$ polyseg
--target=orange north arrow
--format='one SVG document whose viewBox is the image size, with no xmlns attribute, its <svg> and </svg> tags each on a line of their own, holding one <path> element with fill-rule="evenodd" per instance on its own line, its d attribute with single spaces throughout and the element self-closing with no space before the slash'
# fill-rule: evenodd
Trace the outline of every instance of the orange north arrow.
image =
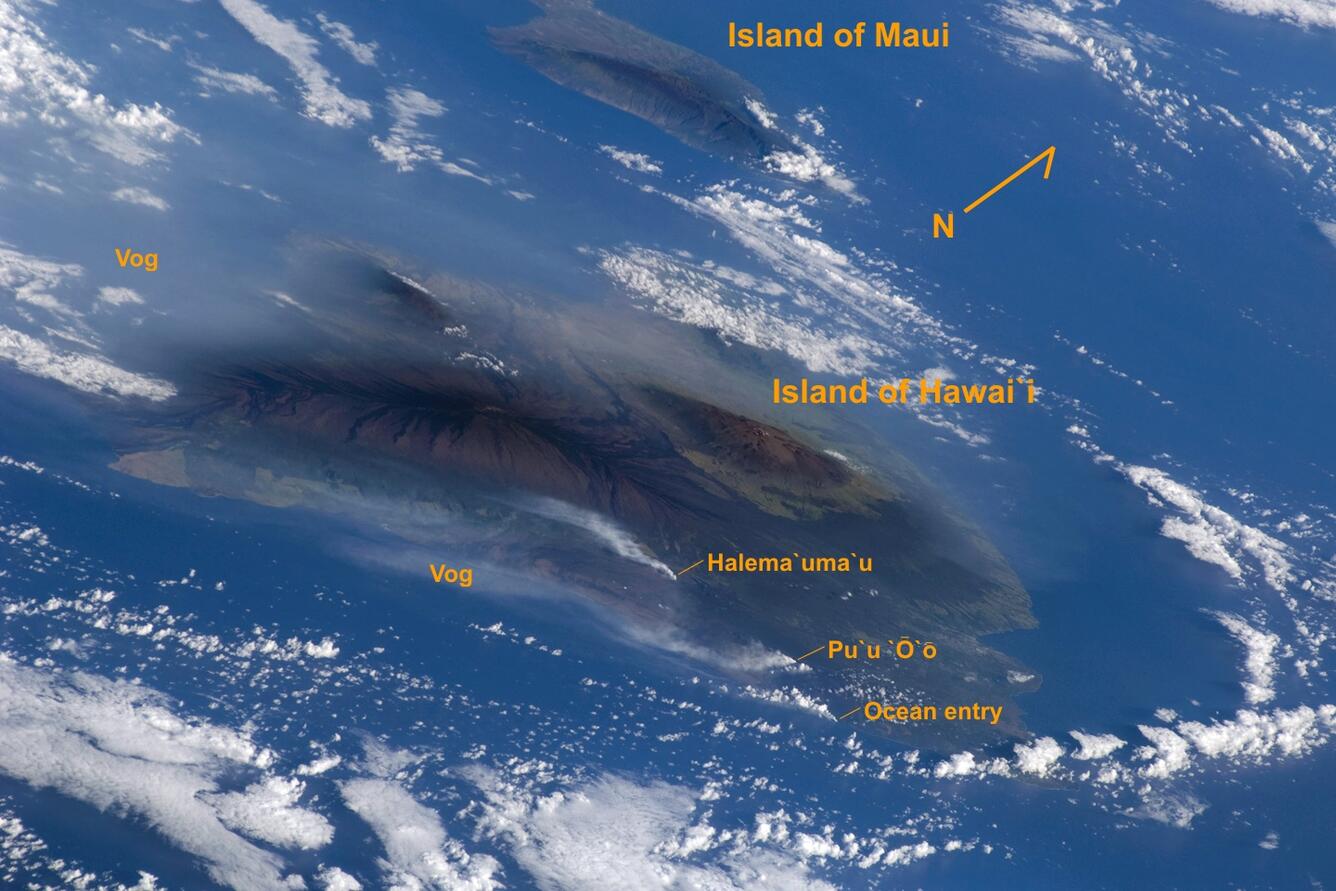
<svg viewBox="0 0 1336 891">
<path fill-rule="evenodd" d="M 1050 175 L 1056 148 L 1055 146 L 1050 146 L 1025 164 L 966 207 L 963 212 L 968 214 L 1041 161 L 1048 158 L 1043 173 L 1043 178 L 1048 179 Z"/>
</svg>

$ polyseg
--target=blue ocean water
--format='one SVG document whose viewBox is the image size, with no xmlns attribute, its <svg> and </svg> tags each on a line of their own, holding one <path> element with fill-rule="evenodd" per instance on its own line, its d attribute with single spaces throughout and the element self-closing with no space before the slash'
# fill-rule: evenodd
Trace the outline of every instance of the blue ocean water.
<svg viewBox="0 0 1336 891">
<path fill-rule="evenodd" d="M 1239 583 L 1162 533 L 1166 512 L 1115 465 L 1155 466 L 1260 529 L 1308 513 L 1319 529 L 1292 545 L 1306 572 L 1330 559 L 1332 336 L 1331 284 L 1336 250 L 1313 223 L 1325 220 L 1319 172 L 1296 173 L 1223 125 L 1194 132 L 1190 152 L 1167 144 L 1163 126 L 1086 66 L 1016 65 L 994 12 L 975 4 L 898 3 L 900 18 L 953 21 L 953 53 L 723 52 L 725 20 L 808 21 L 815 11 L 800 3 L 648 6 L 617 0 L 602 9 L 722 62 L 764 90 L 766 105 L 787 115 L 818 107 L 830 136 L 819 144 L 857 181 L 863 204 L 812 189 L 819 237 L 891 282 L 982 353 L 1027 362 L 1051 398 L 1040 408 L 1008 407 L 969 420 L 988 440 L 973 447 L 897 408 L 858 408 L 856 419 L 893 445 L 999 548 L 1030 594 L 1038 627 L 988 638 L 1043 680 L 1019 701 L 1028 729 L 1072 749 L 1070 730 L 1115 734 L 1135 749 L 1166 707 L 1181 720 L 1220 721 L 1245 706 L 1241 648 L 1210 614 L 1219 610 L 1265 621 L 1287 647 L 1273 705 L 1320 704 L 1330 697 L 1324 669 L 1299 677 L 1292 615 L 1255 572 Z M 932 762 L 861 727 L 747 696 L 722 672 L 607 635 L 594 616 L 552 590 L 502 596 L 483 578 L 467 592 L 351 557 L 348 539 L 377 534 L 296 509 L 277 510 L 146 484 L 106 469 L 115 452 L 95 409 L 9 368 L 0 452 L 47 468 L 43 475 L 2 467 L 5 522 L 34 523 L 70 554 L 51 566 L 11 553 L 3 586 L 7 601 L 40 601 L 103 585 L 141 622 L 158 610 L 219 639 L 337 640 L 340 659 L 215 656 L 132 634 L 96 634 L 59 610 L 7 619 L 4 651 L 160 689 L 179 712 L 252 733 L 293 767 L 309 752 L 339 751 L 345 766 L 307 778 L 304 800 L 332 823 L 336 850 L 282 850 L 288 870 L 310 876 L 329 861 L 374 883 L 383 851 L 338 788 L 369 740 L 423 754 L 413 790 L 472 851 L 499 859 L 509 887 L 548 887 L 504 839 L 478 828 L 484 797 L 464 768 L 545 761 L 564 792 L 607 774 L 730 793 L 699 805 L 719 831 L 755 828 L 758 813 L 792 812 L 887 845 L 931 838 L 935 855 L 872 871 L 849 856 L 813 856 L 810 869 L 837 887 L 1062 888 L 1318 886 L 1336 872 L 1329 845 L 1330 750 L 1258 763 L 1220 759 L 1183 777 L 1163 794 L 1194 813 L 1188 826 L 1170 825 L 1128 786 L 1113 794 L 1073 777 L 932 778 Z M 789 183 L 687 147 L 648 123 L 553 83 L 488 44 L 485 29 L 528 21 L 529 5 L 451 3 L 407 12 L 331 3 L 323 12 L 381 40 L 381 63 L 446 106 L 435 139 L 536 198 L 530 204 L 460 176 L 401 175 L 367 149 L 367 136 L 315 125 L 280 101 L 203 98 L 175 68 L 171 108 L 202 140 L 151 182 L 172 200 L 171 214 L 128 218 L 105 211 L 104 189 L 67 174 L 63 204 L 36 190 L 6 189 L 0 236 L 30 254 L 79 264 L 99 283 L 114 244 L 151 245 L 167 259 L 146 291 L 184 341 L 194 329 L 247 325 L 247 296 L 282 287 L 295 243 L 314 236 L 377 245 L 411 263 L 571 302 L 633 302 L 589 257 L 638 245 L 778 278 L 755 248 L 680 204 L 719 186 L 778 206 Z M 1111 29 L 1131 20 L 1163 42 L 1129 44 L 1153 68 L 1199 73 L 1196 89 L 1229 108 L 1296 91 L 1318 104 L 1332 62 L 1329 33 L 1225 13 L 1205 3 L 1108 12 Z M 68 793 L 5 779 L 0 795 L 52 848 L 130 884 L 143 868 L 172 888 L 209 883 L 204 867 L 123 807 L 96 808 Z M 121 12 L 59 10 L 43 18 L 47 34 L 73 56 L 98 60 L 98 87 L 109 95 L 154 95 L 164 80 L 157 67 L 116 64 L 108 41 L 125 41 Z M 290 79 L 284 61 L 255 47 L 223 10 L 209 7 L 194 26 L 244 49 L 245 68 L 278 85 Z M 1049 144 L 1057 147 L 1052 179 L 1029 174 L 967 218 L 961 207 Z M 109 355 L 134 367 L 137 351 L 173 349 L 137 336 L 131 320 L 103 319 Z M 636 181 L 597 152 L 604 143 L 650 154 L 667 175 Z M 382 96 L 380 72 L 346 64 L 338 84 L 349 95 Z M 787 297 L 774 302 L 787 317 L 829 320 L 840 312 L 832 300 L 813 309 Z M 825 14 L 828 22 L 885 17 L 884 5 L 857 2 Z M 956 210 L 956 238 L 931 239 L 931 214 Z M 886 365 L 909 377 L 924 369 L 916 345 Z M 1091 461 L 1075 424 L 1118 461 Z M 50 147 L 41 133 L 17 131 L 24 155 Z M 81 657 L 47 648 L 71 635 L 84 640 Z M 168 29 L 173 10 L 144 9 L 145 23 Z M 1291 590 L 1314 615 L 1330 615 L 1320 598 Z M 285 12 L 314 34 L 313 10 Z M 6 170 L 57 174 L 26 159 Z M 978 756 L 1012 759 L 1007 744 Z M 239 182 L 282 196 L 267 202 Z M 954 359 L 962 379 L 980 369 Z M 948 838 L 970 847 L 947 857 Z"/>
</svg>

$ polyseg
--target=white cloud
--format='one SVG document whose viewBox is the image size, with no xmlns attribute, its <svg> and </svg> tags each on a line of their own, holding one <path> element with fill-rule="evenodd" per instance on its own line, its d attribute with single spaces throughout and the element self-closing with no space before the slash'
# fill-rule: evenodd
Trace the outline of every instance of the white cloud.
<svg viewBox="0 0 1336 891">
<path fill-rule="evenodd" d="M 1251 560 L 1246 570 L 1259 572 L 1270 587 L 1282 594 L 1295 579 L 1288 546 L 1260 530 L 1242 523 L 1227 512 L 1206 502 L 1198 491 L 1176 481 L 1158 468 L 1117 463 L 1116 468 L 1147 494 L 1153 504 L 1174 509 L 1179 515 L 1166 518 L 1161 529 L 1162 535 L 1183 542 L 1194 557 L 1218 566 L 1235 579 L 1242 579 L 1245 574 L 1244 560 Z"/>
<path fill-rule="evenodd" d="M 945 367 L 933 367 L 925 370 L 921 373 L 921 377 L 930 380 L 936 380 L 949 381 L 957 379 L 956 373 L 949 368 Z"/>
<path fill-rule="evenodd" d="M 324 638 L 318 643 L 308 641 L 304 643 L 303 651 L 307 656 L 320 659 L 328 659 L 337 657 L 340 651 L 338 646 L 329 638 Z"/>
<path fill-rule="evenodd" d="M 768 170 L 801 182 L 820 182 L 829 188 L 859 202 L 866 200 L 858 195 L 855 183 L 821 155 L 819 151 L 796 137 L 789 136 L 796 149 L 784 151 L 773 151 L 762 160 Z M 779 130 L 777 116 L 768 110 L 759 100 L 750 97 L 744 101 L 748 109 L 765 129 Z M 812 123 L 815 119 L 809 115 L 806 119 L 800 114 L 800 122 Z M 824 131 L 819 122 L 815 122 L 813 129 L 819 134 Z"/>
<path fill-rule="evenodd" d="M 156 47 L 164 52 L 172 52 L 172 43 L 178 38 L 162 39 L 154 36 L 137 27 L 130 27 L 126 29 L 136 40 Z"/>
<path fill-rule="evenodd" d="M 876 330 L 881 341 L 891 340 L 888 345 L 905 344 L 911 331 L 915 341 L 956 342 L 939 323 L 911 299 L 852 261 L 848 255 L 819 238 L 819 228 L 797 204 L 772 204 L 717 185 L 691 200 L 664 193 L 667 198 L 694 213 L 723 225 L 733 238 L 770 266 L 780 280 L 797 287 L 807 287 L 833 301 L 832 309 L 840 308 L 849 314 L 854 330 Z"/>
<path fill-rule="evenodd" d="M 324 891 L 362 891 L 363 886 L 356 878 L 337 867 L 322 868 L 317 875 L 317 879 L 322 885 Z"/>
<path fill-rule="evenodd" d="M 1089 734 L 1073 730 L 1068 734 L 1079 743 L 1081 748 L 1072 754 L 1073 758 L 1079 760 L 1093 760 L 1105 758 L 1118 749 L 1126 745 L 1125 741 L 1113 734 Z"/>
<path fill-rule="evenodd" d="M 852 198 L 859 198 L 856 185 L 850 178 L 841 173 L 837 167 L 822 156 L 813 146 L 803 144 L 800 151 L 779 151 L 773 152 L 765 157 L 764 164 L 771 171 L 801 182 L 820 182 L 833 190 Z"/>
<path fill-rule="evenodd" d="M 795 118 L 798 122 L 806 125 L 811 129 L 814 135 L 819 137 L 825 135 L 825 128 L 823 123 L 818 116 L 817 112 L 808 110 L 804 110 L 795 115 Z"/>
<path fill-rule="evenodd" d="M 33 119 L 51 129 L 73 132 L 97 149 L 130 165 L 140 165 L 163 158 L 155 144 L 170 143 L 179 138 L 199 141 L 190 131 L 174 122 L 169 111 L 156 103 L 150 106 L 128 103 L 115 105 L 104 95 L 91 91 L 92 69 L 52 49 L 43 30 L 22 14 L 20 5 L 0 0 L 0 124 Z"/>
<path fill-rule="evenodd" d="M 739 691 L 742 695 L 779 705 L 801 709 L 812 713 L 831 721 L 837 720 L 827 705 L 795 686 L 786 688 L 768 689 L 758 688 L 748 684 Z"/>
<path fill-rule="evenodd" d="M 441 170 L 447 174 L 474 179 L 485 184 L 491 185 L 493 183 L 492 179 L 477 172 L 469 167 L 476 166 L 469 162 L 455 163 L 456 162 L 447 161 L 438 165 Z M 466 163 L 470 166 L 465 166 Z"/>
<path fill-rule="evenodd" d="M 394 87 L 387 92 L 392 124 L 386 137 L 371 136 L 371 143 L 385 161 L 393 163 L 400 172 L 412 171 L 420 161 L 439 165 L 443 162 L 443 152 L 438 146 L 429 141 L 418 125 L 420 119 L 440 117 L 447 111 L 441 103 L 418 90 L 402 87 Z"/>
<path fill-rule="evenodd" d="M 1246 653 L 1244 666 L 1246 677 L 1242 684 L 1247 702 L 1254 705 L 1267 702 L 1275 697 L 1274 680 L 1277 668 L 1276 651 L 1280 644 L 1280 638 L 1275 634 L 1254 628 L 1240 617 L 1225 612 L 1216 612 L 1214 617 L 1244 646 Z"/>
<path fill-rule="evenodd" d="M 1263 712 L 1244 709 L 1239 711 L 1233 719 L 1205 724 L 1197 722 L 1183 722 L 1176 726 L 1177 731 L 1203 755 L 1210 758 L 1225 758 L 1241 761 L 1261 761 L 1276 755 L 1292 757 L 1305 754 L 1328 740 L 1336 720 L 1336 706 L 1325 704 L 1315 709 L 1307 706 Z"/>
<path fill-rule="evenodd" d="M 1189 828 L 1193 820 L 1207 809 L 1207 805 L 1192 795 L 1184 793 L 1168 793 L 1153 789 L 1143 789 L 1141 806 L 1127 811 L 1129 815 L 1153 820 L 1181 829 Z"/>
<path fill-rule="evenodd" d="M 579 891 L 602 888 L 656 888 L 672 891 L 707 889 L 714 891 L 834 891 L 833 886 L 810 873 L 805 858 L 819 859 L 831 850 L 822 836 L 789 832 L 784 824 L 761 839 L 759 830 L 753 839 L 736 836 L 730 846 L 721 848 L 716 830 L 702 819 L 692 820 L 697 798 L 688 789 L 663 783 L 640 784 L 608 774 L 578 788 L 541 796 L 486 769 L 467 769 L 466 774 L 479 786 L 484 798 L 480 830 L 488 836 L 509 842 L 511 854 L 539 887 L 553 891 Z M 690 857 L 703 849 L 713 852 L 711 863 L 701 866 Z"/>
<path fill-rule="evenodd" d="M 679 256 L 633 248 L 619 253 L 603 252 L 604 270 L 625 283 L 632 292 L 654 301 L 654 311 L 753 345 L 785 350 L 815 370 L 835 370 L 894 380 L 908 368 L 940 365 L 946 351 L 962 361 L 973 361 L 1000 375 L 1026 368 L 1011 360 L 980 353 L 978 346 L 953 333 L 887 278 L 898 266 L 852 247 L 846 254 L 821 238 L 821 226 L 807 215 L 808 205 L 791 190 L 769 196 L 777 203 L 740 193 L 725 185 L 715 185 L 690 200 L 646 185 L 641 187 L 725 228 L 729 235 L 765 263 L 792 298 L 782 306 L 741 288 L 735 292 L 703 278 L 715 269 Z M 990 440 L 940 412 L 913 406 L 913 418 L 948 431 L 974 447 Z"/>
<path fill-rule="evenodd" d="M 1255 143 L 1264 147 L 1280 160 L 1296 163 L 1307 173 L 1312 171 L 1312 165 L 1306 161 L 1296 147 L 1283 134 L 1260 123 L 1254 122 L 1261 137 L 1252 137 Z"/>
<path fill-rule="evenodd" d="M 1304 27 L 1312 26 L 1330 28 L 1336 28 L 1336 3 L 1331 0 L 1207 0 L 1212 4 L 1227 11 L 1254 16 L 1274 17 L 1288 23 Z"/>
<path fill-rule="evenodd" d="M 203 89 L 202 94 L 206 97 L 213 91 L 247 95 L 259 95 L 276 102 L 277 94 L 275 89 L 253 74 L 233 72 L 190 62 L 191 67 L 197 72 L 194 79 Z"/>
<path fill-rule="evenodd" d="M 760 279 L 721 272 L 723 267 L 710 267 L 652 249 L 631 246 L 618 252 L 603 252 L 599 268 L 632 295 L 646 302 L 654 312 L 686 324 L 717 332 L 724 340 L 787 353 L 814 371 L 858 375 L 866 373 L 892 354 L 874 339 L 854 330 L 843 331 L 825 330 L 804 319 L 792 315 L 774 306 L 769 290 Z"/>
<path fill-rule="evenodd" d="M 745 98 L 745 105 L 759 123 L 766 129 L 777 129 L 777 116 L 770 112 L 762 102 L 752 97 Z"/>
<path fill-rule="evenodd" d="M 625 167 L 637 172 L 653 174 L 659 174 L 663 171 L 661 164 L 645 154 L 621 150 L 615 146 L 604 144 L 599 147 L 602 152 Z"/>
<path fill-rule="evenodd" d="M 240 791 L 220 794 L 206 794 L 201 796 L 214 807 L 223 823 L 234 830 L 276 846 L 309 850 L 319 848 L 329 843 L 333 836 L 333 827 L 321 814 L 298 806 L 305 785 L 299 780 L 269 777 Z"/>
<path fill-rule="evenodd" d="M 1287 125 L 1311 147 L 1321 152 L 1328 152 L 1333 148 L 1328 141 L 1328 135 L 1321 130 L 1306 121 L 1294 119 L 1287 119 Z"/>
<path fill-rule="evenodd" d="M 50 675 L 11 662 L 0 662 L 0 765 L 0 771 L 38 788 L 50 788 L 101 809 L 131 813 L 183 850 L 201 859 L 216 882 L 240 889 L 286 889 L 281 859 L 230 831 L 202 795 L 215 791 L 218 779 L 239 769 L 265 769 L 274 757 L 244 735 L 216 725 L 183 719 L 171 711 L 165 698 L 149 688 L 81 673 Z"/>
<path fill-rule="evenodd" d="M 436 888 L 445 891 L 489 891 L 503 887 L 498 876 L 500 864 L 488 855 L 470 855 L 458 841 L 448 837 L 438 814 L 418 802 L 397 783 L 382 779 L 361 778 L 345 781 L 339 785 L 346 805 L 367 823 L 385 848 L 385 859 L 381 861 L 387 880 L 402 889 Z"/>
<path fill-rule="evenodd" d="M 103 286 L 98 290 L 98 300 L 109 305 L 116 306 L 131 304 L 144 304 L 144 299 L 135 290 L 127 287 Z"/>
<path fill-rule="evenodd" d="M 1016 766 L 1021 772 L 1041 777 L 1047 776 L 1064 753 L 1062 746 L 1053 737 L 1041 737 L 1028 744 L 1019 743 L 1014 745 Z"/>
<path fill-rule="evenodd" d="M 40 306 L 58 311 L 64 311 L 65 307 L 51 292 L 60 288 L 69 280 L 83 275 L 83 268 L 77 264 L 55 262 L 27 255 L 0 241 L 0 289 L 11 290 L 18 302 Z"/>
<path fill-rule="evenodd" d="M 1168 538 L 1182 542 L 1190 553 L 1199 560 L 1216 565 L 1237 581 L 1243 578 L 1243 569 L 1228 547 L 1225 539 L 1217 533 L 1211 524 L 1200 518 L 1183 519 L 1176 517 L 1170 517 L 1163 520 L 1160 533 Z"/>
<path fill-rule="evenodd" d="M 0 325 L 0 360 L 10 361 L 25 373 L 54 380 L 76 389 L 89 393 L 139 397 L 157 401 L 165 400 L 177 394 L 175 388 L 165 381 L 127 371 L 98 356 L 57 350 L 39 340 L 16 330 Z"/>
<path fill-rule="evenodd" d="M 388 778 L 421 760 L 422 756 L 409 750 L 397 748 L 384 744 L 372 737 L 363 737 L 364 757 L 361 766 L 364 771 L 377 777 Z"/>
<path fill-rule="evenodd" d="M 947 760 L 938 763 L 934 769 L 934 776 L 939 778 L 969 776 L 974 774 L 977 768 L 975 756 L 969 751 L 954 754 Z"/>
<path fill-rule="evenodd" d="M 275 17 L 257 0 L 219 0 L 223 8 L 259 42 L 285 59 L 301 83 L 306 116 L 330 126 L 346 128 L 371 117 L 371 107 L 366 101 L 349 97 L 338 88 L 338 81 L 317 59 L 319 45 L 316 40 L 299 29 L 293 22 Z"/>
<path fill-rule="evenodd" d="M 1330 633 L 1324 618 L 1315 611 L 1316 603 L 1300 601 L 1301 592 L 1313 599 L 1326 601 L 1336 598 L 1336 581 L 1329 561 L 1305 553 L 1206 501 L 1201 493 L 1154 468 L 1124 463 L 1103 449 L 1091 438 L 1087 429 L 1073 426 L 1069 431 L 1079 430 L 1075 443 L 1097 463 L 1110 465 L 1144 491 L 1150 504 L 1166 514 L 1161 527 L 1162 534 L 1183 542 L 1194 557 L 1220 567 L 1232 578 L 1244 583 L 1260 578 L 1261 583 L 1275 592 L 1294 618 L 1294 627 L 1315 658 L 1320 654 Z M 1226 489 L 1258 517 L 1274 516 L 1277 510 L 1259 508 L 1256 493 Z M 1308 536 L 1289 521 L 1270 520 L 1274 531 Z M 1296 662 L 1299 672 L 1304 675 L 1315 662 L 1301 659 Z M 1305 526 L 1310 518 L 1301 513 Z"/>
<path fill-rule="evenodd" d="M 999 43 L 1027 66 L 1039 61 L 1068 62 L 1085 58 L 1091 71 L 1115 87 L 1143 113 L 1156 122 L 1166 139 L 1183 150 L 1192 152 L 1186 133 L 1193 104 L 1190 94 L 1172 88 L 1153 85 L 1151 68 L 1137 57 L 1132 43 L 1100 19 L 1076 12 L 1075 6 L 1053 8 L 1013 1 L 996 7 L 1000 21 L 1011 33 L 1001 33 Z M 1142 33 L 1143 42 L 1156 40 L 1153 35 Z M 1101 6 L 1091 9 L 1097 14 Z"/>
<path fill-rule="evenodd" d="M 284 292 L 278 291 L 266 291 L 265 293 L 281 305 L 290 307 L 309 314 L 312 311 L 307 306 Z"/>
<path fill-rule="evenodd" d="M 320 775 L 339 765 L 342 761 L 340 756 L 331 754 L 317 758 L 307 764 L 299 766 L 296 771 L 299 775 Z"/>
<path fill-rule="evenodd" d="M 111 197 L 115 200 L 139 205 L 161 211 L 166 211 L 170 206 L 165 200 L 146 189 L 141 187 L 124 187 L 111 192 Z"/>
<path fill-rule="evenodd" d="M 421 119 L 441 117 L 447 109 L 438 101 L 415 89 L 394 86 L 387 93 L 392 126 L 385 136 L 372 136 L 369 141 L 382 159 L 393 164 L 399 172 L 411 172 L 421 163 L 430 164 L 446 174 L 471 178 L 488 185 L 494 184 L 492 179 L 476 171 L 474 162 L 462 158 L 457 161 L 446 160 L 443 150 L 418 126 Z M 511 193 L 513 197 L 525 196 L 533 197 L 527 193 Z"/>
<path fill-rule="evenodd" d="M 1003 35 L 1005 45 L 1023 61 L 1075 62 L 1081 57 L 1062 44 L 1073 44 L 1079 37 L 1076 29 L 1065 23 L 1058 15 L 1043 8 L 1013 4 L 999 8 L 1002 19 L 1019 33 Z"/>
<path fill-rule="evenodd" d="M 1151 778 L 1163 779 L 1190 766 L 1191 760 L 1188 741 L 1169 728 L 1138 725 L 1140 731 L 1153 745 L 1139 748 L 1135 755 L 1141 760 L 1148 760 L 1152 762 L 1141 770 L 1142 775 Z"/>
<path fill-rule="evenodd" d="M 1195 756 L 1226 760 L 1232 763 L 1260 763 L 1277 756 L 1294 757 L 1306 754 L 1329 741 L 1331 733 L 1336 724 L 1336 706 L 1328 704 L 1314 708 L 1306 706 L 1262 712 L 1241 708 L 1232 719 L 1209 722 L 1183 721 L 1170 728 L 1139 725 L 1139 730 L 1153 745 L 1138 748 L 1134 754 L 1136 759 L 1151 762 L 1139 770 L 1142 776 L 1151 779 L 1164 779 L 1193 767 Z"/>
<path fill-rule="evenodd" d="M 935 853 L 936 849 L 930 844 L 924 841 L 909 845 L 904 845 L 887 852 L 882 861 L 889 865 L 905 865 L 925 858 Z"/>
<path fill-rule="evenodd" d="M 369 66 L 375 66 L 375 53 L 379 47 L 376 42 L 361 43 L 356 40 L 353 32 L 349 26 L 340 22 L 331 20 L 323 13 L 317 13 L 317 18 L 323 32 L 356 61 L 361 64 Z"/>
<path fill-rule="evenodd" d="M 1229 79 L 1199 80 L 1209 68 L 1209 49 L 1160 38 L 1131 17 L 1137 11 L 1114 3 L 1028 3 L 1023 0 L 1008 0 L 994 7 L 1002 27 L 996 30 L 997 43 L 1009 55 L 1032 68 L 1043 61 L 1084 61 L 1092 73 L 1110 83 L 1158 126 L 1168 142 L 1193 155 L 1200 149 L 1189 141 L 1194 134 L 1202 134 L 1201 123 L 1227 127 L 1286 165 L 1297 168 L 1308 184 L 1326 199 L 1336 192 L 1336 153 L 1329 108 L 1305 107 L 1308 100 L 1298 91 L 1287 95 L 1253 89 L 1252 96 L 1238 100 L 1253 103 L 1253 113 L 1237 114 L 1210 97 L 1230 88 Z M 1304 27 L 1336 27 L 1336 4 L 1329 0 L 1208 0 L 1218 7 L 1250 15 L 1271 17 Z M 1113 144 L 1129 158 L 1141 176 L 1170 177 L 1163 167 L 1136 145 L 1116 136 Z"/>
<path fill-rule="evenodd" d="M 784 286 L 771 279 L 755 276 L 749 273 L 709 261 L 701 264 L 709 273 L 722 280 L 743 289 L 754 291 L 772 297 L 783 296 L 789 292 Z"/>
</svg>

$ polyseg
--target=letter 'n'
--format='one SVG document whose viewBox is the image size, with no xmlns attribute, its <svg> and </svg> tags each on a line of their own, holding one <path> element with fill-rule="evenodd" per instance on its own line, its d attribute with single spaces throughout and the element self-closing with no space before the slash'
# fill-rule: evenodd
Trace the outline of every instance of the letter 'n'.
<svg viewBox="0 0 1336 891">
<path fill-rule="evenodd" d="M 933 238 L 937 238 L 944 233 L 947 238 L 954 238 L 954 214 L 950 211 L 944 220 L 941 214 L 934 214 L 933 223 Z"/>
</svg>

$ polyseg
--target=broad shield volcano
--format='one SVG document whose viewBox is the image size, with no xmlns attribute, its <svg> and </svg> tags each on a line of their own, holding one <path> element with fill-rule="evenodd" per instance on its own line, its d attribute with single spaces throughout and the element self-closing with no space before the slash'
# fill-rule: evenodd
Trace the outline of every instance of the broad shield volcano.
<svg viewBox="0 0 1336 891">
<path fill-rule="evenodd" d="M 931 704 L 1010 703 L 1020 665 L 978 643 L 978 635 L 1032 625 L 1027 596 L 1009 567 L 977 530 L 945 508 L 931 486 L 890 449 L 858 450 L 846 444 L 869 436 L 823 414 L 805 413 L 801 430 L 765 416 L 769 382 L 756 353 L 659 319 L 597 303 L 560 303 L 445 275 L 425 275 L 373 252 L 332 245 L 305 245 L 268 342 L 185 354 L 180 397 L 124 434 L 117 469 L 144 479 L 285 509 L 320 512 L 359 532 L 362 554 L 428 579 L 427 562 L 444 559 L 476 566 L 475 591 L 557 592 L 581 602 L 609 631 L 840 713 L 870 698 Z M 711 553 L 872 558 L 871 573 L 711 573 L 706 566 L 674 575 Z M 886 643 L 903 635 L 937 644 L 936 660 L 883 660 L 795 663 L 790 659 L 830 639 Z M 1014 707 L 996 727 L 881 725 L 914 740 L 954 745 L 970 735 L 1020 732 Z"/>
</svg>

